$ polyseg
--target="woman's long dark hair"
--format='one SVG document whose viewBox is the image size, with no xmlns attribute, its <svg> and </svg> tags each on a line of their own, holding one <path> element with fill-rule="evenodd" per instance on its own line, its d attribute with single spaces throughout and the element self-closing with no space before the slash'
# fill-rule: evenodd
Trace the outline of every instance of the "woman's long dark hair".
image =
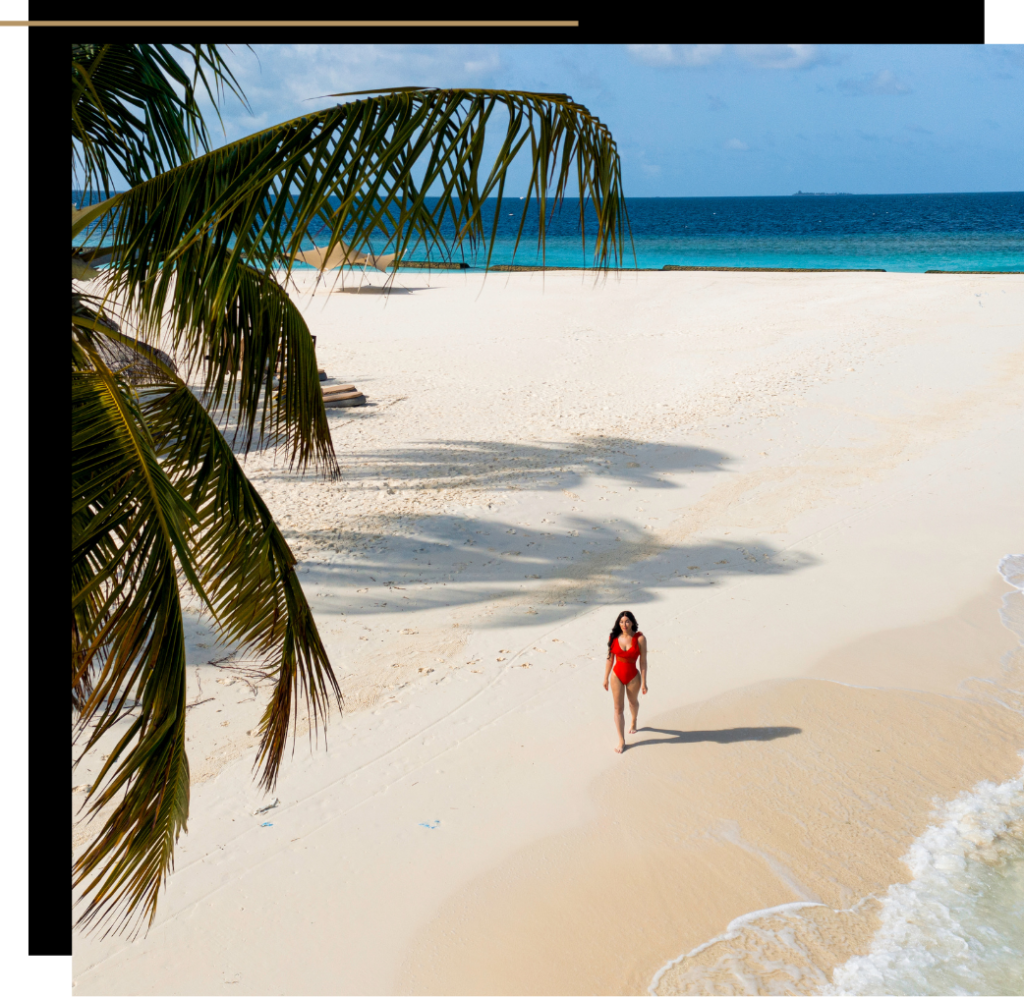
<svg viewBox="0 0 1024 997">
<path fill-rule="evenodd" d="M 630 611 L 626 610 L 621 612 L 617 615 L 615 623 L 610 635 L 608 645 L 610 650 L 613 642 L 621 635 L 622 631 L 620 621 L 623 616 L 628 617 L 632 623 L 634 636 L 639 632 L 637 622 L 634 614 Z"/>
</svg>

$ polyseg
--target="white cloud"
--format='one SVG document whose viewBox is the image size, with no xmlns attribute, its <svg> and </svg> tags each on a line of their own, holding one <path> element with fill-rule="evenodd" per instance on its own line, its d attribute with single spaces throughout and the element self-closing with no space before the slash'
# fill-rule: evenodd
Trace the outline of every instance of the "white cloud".
<svg viewBox="0 0 1024 997">
<path fill-rule="evenodd" d="M 891 70 L 883 69 L 877 73 L 856 79 L 840 81 L 838 85 L 839 89 L 849 94 L 858 95 L 879 94 L 884 95 L 904 95 L 913 92 L 909 85 L 899 80 Z"/>
<path fill-rule="evenodd" d="M 683 47 L 681 55 L 683 64 L 690 66 L 700 66 L 707 65 L 716 60 L 720 57 L 724 49 L 724 45 L 705 44 L 686 47 Z"/>
<path fill-rule="evenodd" d="M 726 149 L 742 151 L 746 151 L 750 148 L 747 144 L 736 138 L 732 138 L 726 142 L 724 146 Z"/>
<path fill-rule="evenodd" d="M 824 61 L 823 54 L 816 45 L 802 44 L 766 44 L 762 45 L 735 45 L 736 52 L 744 59 L 759 68 L 776 69 L 798 69 L 805 68 Z"/>
<path fill-rule="evenodd" d="M 657 44 L 637 45 L 626 45 L 630 58 L 647 65 L 661 67 L 675 66 L 694 67 L 707 66 L 721 59 L 730 49 L 745 62 L 758 68 L 785 70 L 801 69 L 831 61 L 824 50 L 815 45 L 805 44 L 741 45 L 726 46 L 719 44 L 685 45 Z"/>
<path fill-rule="evenodd" d="M 656 66 L 684 66 L 695 67 L 706 66 L 718 59 L 723 53 L 725 45 L 681 45 L 655 44 L 653 45 L 627 45 L 627 50 L 633 59 L 647 65 Z"/>
<path fill-rule="evenodd" d="M 664 44 L 633 44 L 625 46 L 631 57 L 637 61 L 654 66 L 674 64 L 675 58 L 672 45 Z"/>
<path fill-rule="evenodd" d="M 475 76 L 489 72 L 494 72 L 500 69 L 502 65 L 500 57 L 495 53 L 491 53 L 484 58 L 466 61 L 463 67 L 466 73 Z"/>
<path fill-rule="evenodd" d="M 234 98 L 224 100 L 222 109 L 228 142 L 253 132 L 254 123 L 264 127 L 328 107 L 338 102 L 331 94 L 410 85 L 427 86 L 503 87 L 508 85 L 500 76 L 507 71 L 497 45 L 380 45 L 372 44 L 318 45 L 261 45 L 232 47 L 232 52 L 221 50 L 252 106 L 252 115 L 247 114 Z M 214 116 L 208 116 L 215 145 L 223 141 Z"/>
</svg>

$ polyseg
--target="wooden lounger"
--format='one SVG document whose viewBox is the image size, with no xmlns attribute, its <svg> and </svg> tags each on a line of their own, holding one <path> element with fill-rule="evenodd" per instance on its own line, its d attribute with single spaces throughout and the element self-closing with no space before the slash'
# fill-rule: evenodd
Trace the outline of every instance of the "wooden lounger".
<svg viewBox="0 0 1024 997">
<path fill-rule="evenodd" d="M 320 389 L 325 396 L 329 394 L 336 394 L 340 392 L 346 392 L 356 390 L 354 385 L 335 385 L 323 387 Z M 282 384 L 279 389 L 279 393 L 285 387 Z"/>
<path fill-rule="evenodd" d="M 366 405 L 366 397 L 362 392 L 356 391 L 350 391 L 326 395 L 324 395 L 324 403 L 325 407 L 346 407 Z"/>
</svg>

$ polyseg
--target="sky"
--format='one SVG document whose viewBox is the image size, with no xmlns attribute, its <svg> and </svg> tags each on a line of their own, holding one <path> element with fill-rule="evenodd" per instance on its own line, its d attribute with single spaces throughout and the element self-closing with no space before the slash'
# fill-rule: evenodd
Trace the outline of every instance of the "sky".
<svg viewBox="0 0 1024 997">
<path fill-rule="evenodd" d="M 1024 179 L 1024 46 L 996 45 L 663 45 L 279 45 L 233 46 L 223 53 L 251 103 L 251 115 L 231 96 L 221 106 L 226 137 L 211 112 L 209 119 L 215 146 L 337 102 L 332 93 L 405 85 L 514 89 L 567 93 L 606 123 L 619 147 L 626 196 L 732 196 L 787 195 L 797 192 L 908 193 L 1023 190 Z M 515 172 L 509 194 L 522 193 Z"/>
</svg>

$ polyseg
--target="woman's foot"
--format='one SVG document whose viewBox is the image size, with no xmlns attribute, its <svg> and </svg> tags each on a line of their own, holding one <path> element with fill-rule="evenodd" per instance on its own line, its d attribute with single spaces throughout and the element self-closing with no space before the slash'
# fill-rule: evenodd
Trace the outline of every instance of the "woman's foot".
<svg viewBox="0 0 1024 997">
<path fill-rule="evenodd" d="M 615 752 L 620 754 L 624 752 L 625 746 L 625 741 L 621 741 L 615 748 Z"/>
<path fill-rule="evenodd" d="M 630 734 L 637 734 L 636 720 L 634 720 L 628 732 Z"/>
</svg>

